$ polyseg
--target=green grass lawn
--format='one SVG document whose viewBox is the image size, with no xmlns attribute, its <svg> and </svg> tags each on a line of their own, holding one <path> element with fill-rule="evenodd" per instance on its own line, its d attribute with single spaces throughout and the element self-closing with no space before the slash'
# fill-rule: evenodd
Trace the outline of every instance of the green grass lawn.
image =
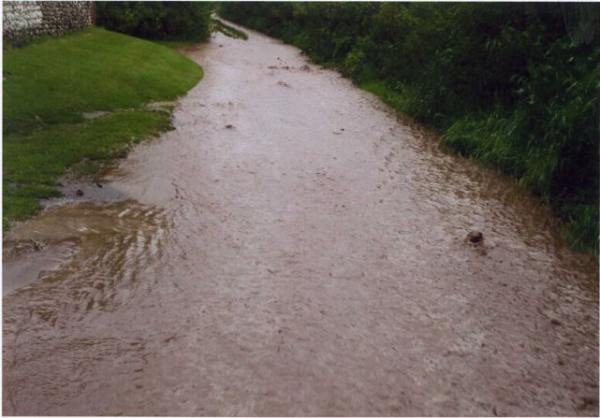
<svg viewBox="0 0 600 418">
<path fill-rule="evenodd" d="M 172 100 L 185 93 L 201 79 L 203 73 L 199 66 L 174 50 L 155 43 L 97 28 L 90 28 L 59 38 L 48 38 L 36 41 L 22 48 L 4 48 L 3 113 L 3 225 L 6 229 L 11 221 L 27 218 L 39 210 L 39 199 L 58 195 L 55 185 L 58 177 L 74 164 L 84 159 L 101 163 L 124 155 L 129 144 L 154 135 L 170 126 L 170 115 L 163 111 L 150 111 L 145 106 L 147 102 Z M 109 111 L 105 116 L 91 120 L 84 120 L 82 113 L 91 111 Z"/>
</svg>

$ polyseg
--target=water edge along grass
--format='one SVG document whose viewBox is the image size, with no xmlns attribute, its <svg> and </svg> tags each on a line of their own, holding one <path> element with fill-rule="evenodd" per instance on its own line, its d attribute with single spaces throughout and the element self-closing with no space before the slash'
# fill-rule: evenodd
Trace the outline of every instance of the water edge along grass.
<svg viewBox="0 0 600 418">
<path fill-rule="evenodd" d="M 20 48 L 6 47 L 4 51 L 3 112 L 3 228 L 7 229 L 12 221 L 26 219 L 40 210 L 40 199 L 58 196 L 57 179 L 71 167 L 84 159 L 93 163 L 86 165 L 88 173 L 96 171 L 115 158 L 124 157 L 129 145 L 156 135 L 170 127 L 170 113 L 163 110 L 151 110 L 145 105 L 152 102 L 171 101 L 184 94 L 203 77 L 202 68 L 176 51 L 156 43 L 94 27 L 58 38 L 42 38 Z M 89 120 L 83 116 L 88 112 L 103 112 L 100 117 Z"/>
</svg>

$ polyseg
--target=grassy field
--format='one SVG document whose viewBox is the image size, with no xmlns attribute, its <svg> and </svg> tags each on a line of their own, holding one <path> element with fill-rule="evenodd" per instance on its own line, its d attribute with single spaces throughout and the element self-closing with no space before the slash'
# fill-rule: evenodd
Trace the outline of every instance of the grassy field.
<svg viewBox="0 0 600 418">
<path fill-rule="evenodd" d="M 58 195 L 55 182 L 68 168 L 85 159 L 93 163 L 87 165 L 89 171 L 93 171 L 112 159 L 124 156 L 129 145 L 167 129 L 170 125 L 170 114 L 163 111 L 150 111 L 144 104 L 154 101 L 170 101 L 185 93 L 199 81 L 203 74 L 199 66 L 172 49 L 147 41 L 97 28 L 88 29 L 59 38 L 42 39 L 21 48 L 6 47 L 4 51 L 3 112 L 3 228 L 7 228 L 12 221 L 27 218 L 39 210 L 39 199 Z M 85 120 L 83 112 L 103 111 L 108 113 L 94 120 Z"/>
</svg>

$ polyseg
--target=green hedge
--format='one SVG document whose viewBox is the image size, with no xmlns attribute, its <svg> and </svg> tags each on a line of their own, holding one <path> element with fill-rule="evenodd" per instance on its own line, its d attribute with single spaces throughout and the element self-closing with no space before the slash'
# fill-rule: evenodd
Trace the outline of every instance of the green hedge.
<svg viewBox="0 0 600 418">
<path fill-rule="evenodd" d="M 600 5 L 591 3 L 292 3 L 244 3 L 221 3 L 219 11 L 223 17 L 280 38 L 301 48 L 319 63 L 334 66 L 357 83 L 381 96 L 398 109 L 443 132 L 443 144 L 459 153 L 477 158 L 519 179 L 522 184 L 546 200 L 569 225 L 567 235 L 575 247 L 598 249 L 598 167 L 600 68 Z"/>
<path fill-rule="evenodd" d="M 144 38 L 158 40 L 204 40 L 209 36 L 210 32 L 209 26 L 212 7 L 210 3 L 202 2 L 97 2 L 97 24 L 111 30 Z"/>
</svg>

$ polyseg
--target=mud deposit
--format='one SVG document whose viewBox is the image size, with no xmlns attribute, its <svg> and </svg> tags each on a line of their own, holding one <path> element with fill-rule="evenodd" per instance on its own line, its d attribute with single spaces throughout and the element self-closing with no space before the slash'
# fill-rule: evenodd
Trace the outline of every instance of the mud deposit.
<svg viewBox="0 0 600 418">
<path fill-rule="evenodd" d="M 5 414 L 52 415 L 598 415 L 598 298 L 595 261 L 563 247 L 548 212 L 506 179 L 438 150 L 435 140 L 398 119 L 376 100 L 334 72 L 311 65 L 296 49 L 250 31 L 248 42 L 217 35 L 210 44 L 187 52 L 205 68 L 205 79 L 177 105 L 174 122 L 177 129 L 136 148 L 104 182 L 104 188 L 129 199 L 115 202 L 74 202 L 53 207 L 9 233 L 5 255 L 3 405 Z M 483 233 L 483 243 L 474 245 L 464 238 L 474 229 Z"/>
</svg>

